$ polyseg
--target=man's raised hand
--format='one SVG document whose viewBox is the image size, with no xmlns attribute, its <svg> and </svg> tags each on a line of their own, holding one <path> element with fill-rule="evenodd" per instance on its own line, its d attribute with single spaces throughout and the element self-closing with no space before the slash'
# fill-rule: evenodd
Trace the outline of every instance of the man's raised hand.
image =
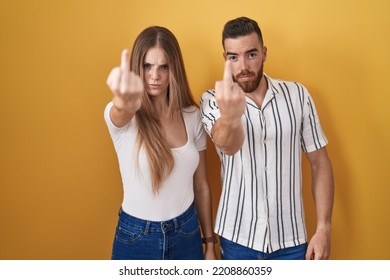
<svg viewBox="0 0 390 280">
<path fill-rule="evenodd" d="M 223 80 L 215 82 L 215 99 L 220 111 L 220 117 L 216 122 L 212 129 L 212 138 L 214 142 L 222 152 L 228 155 L 233 155 L 242 148 L 245 138 L 241 118 L 244 112 L 245 112 L 246 104 L 245 94 L 239 85 L 233 81 L 230 61 L 226 59 L 224 70 Z"/>
<path fill-rule="evenodd" d="M 215 93 L 216 101 L 220 111 L 222 117 L 228 120 L 239 120 L 243 114 L 245 110 L 246 105 L 245 94 L 239 85 L 233 81 L 232 73 L 231 68 L 231 62 L 228 60 L 225 61 L 223 80 L 221 81 L 217 81 L 215 85 Z"/>
</svg>

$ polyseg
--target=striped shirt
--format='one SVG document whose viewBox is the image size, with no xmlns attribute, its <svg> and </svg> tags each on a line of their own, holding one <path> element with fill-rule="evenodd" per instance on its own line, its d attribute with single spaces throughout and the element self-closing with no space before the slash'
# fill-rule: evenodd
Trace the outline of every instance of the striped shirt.
<svg viewBox="0 0 390 280">
<path fill-rule="evenodd" d="M 302 150 L 307 153 L 317 150 L 325 146 L 328 142 L 322 130 L 313 100 L 305 87 L 298 83 L 272 79 L 265 75 L 268 82 L 268 89 L 261 109 L 250 98 L 246 96 L 246 109 L 241 119 L 244 128 L 245 138 L 242 148 L 233 156 L 226 155 L 216 148 L 221 161 L 221 168 L 222 190 L 216 218 L 215 232 L 226 239 L 261 252 L 270 252 L 302 244 L 307 242 L 307 237 L 302 196 L 302 179 L 301 170 Z M 220 112 L 215 100 L 215 90 L 209 90 L 202 95 L 201 102 L 202 123 L 209 136 L 213 126 L 220 116 Z"/>
</svg>

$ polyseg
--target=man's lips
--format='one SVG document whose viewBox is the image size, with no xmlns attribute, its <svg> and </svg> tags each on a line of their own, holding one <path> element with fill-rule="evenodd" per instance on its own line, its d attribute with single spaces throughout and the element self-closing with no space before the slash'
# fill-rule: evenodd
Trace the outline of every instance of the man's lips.
<svg viewBox="0 0 390 280">
<path fill-rule="evenodd" d="M 252 78 L 255 77 L 255 74 L 251 72 L 247 71 L 245 72 L 243 72 L 237 75 L 236 78 L 236 79 L 247 80 Z"/>
<path fill-rule="evenodd" d="M 254 76 L 252 75 L 242 75 L 236 78 L 239 80 L 244 80 L 244 81 L 252 79 Z"/>
</svg>

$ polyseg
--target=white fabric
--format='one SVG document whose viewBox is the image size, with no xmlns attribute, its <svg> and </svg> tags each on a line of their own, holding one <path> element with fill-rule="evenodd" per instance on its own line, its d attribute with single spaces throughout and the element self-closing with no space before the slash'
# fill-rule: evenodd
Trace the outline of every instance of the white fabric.
<svg viewBox="0 0 390 280">
<path fill-rule="evenodd" d="M 246 97 L 246 110 L 241 119 L 245 133 L 245 139 L 242 149 L 233 156 L 226 155 L 217 149 L 222 162 L 221 174 L 223 186 L 216 219 L 215 232 L 227 239 L 247 247 L 263 252 L 272 252 L 276 250 L 298 245 L 307 241 L 302 195 L 301 156 L 302 151 L 311 152 L 325 146 L 328 142 L 321 128 L 313 100 L 305 87 L 298 83 L 276 80 L 266 76 L 268 83 L 268 91 L 260 109 L 250 98 Z M 203 94 L 201 102 L 202 120 L 206 130 L 210 135 L 213 126 L 220 116 L 219 108 L 215 100 L 214 89 Z"/>
<path fill-rule="evenodd" d="M 175 161 L 175 165 L 170 175 L 163 183 L 160 188 L 158 194 L 153 192 L 151 184 L 149 165 L 147 161 L 146 154 L 142 148 L 139 154 L 139 162 L 135 150 L 138 128 L 135 116 L 130 123 L 121 128 L 116 127 L 112 122 L 109 115 L 110 110 L 112 106 L 112 101 L 106 107 L 104 115 L 117 155 L 123 184 L 123 189 L 124 193 L 122 205 L 122 209 L 127 213 L 135 217 L 146 220 L 155 221 L 163 221 L 171 219 L 180 215 L 191 205 L 194 199 L 193 186 L 193 176 L 199 162 L 199 151 L 206 150 L 206 135 L 201 123 L 199 110 L 195 107 L 190 107 L 183 110 L 183 117 L 187 133 L 187 143 L 181 147 L 171 149 Z"/>
</svg>

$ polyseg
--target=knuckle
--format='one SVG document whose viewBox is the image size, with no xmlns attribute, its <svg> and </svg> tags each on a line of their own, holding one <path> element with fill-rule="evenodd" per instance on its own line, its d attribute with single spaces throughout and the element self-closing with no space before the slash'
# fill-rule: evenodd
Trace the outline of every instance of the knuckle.
<svg viewBox="0 0 390 280">
<path fill-rule="evenodd" d="M 117 84 L 112 82 L 108 84 L 109 87 L 112 91 L 117 92 L 119 91 L 119 88 Z"/>
<path fill-rule="evenodd" d="M 126 93 L 128 92 L 127 87 L 123 86 L 122 86 L 119 88 L 119 93 L 122 95 L 128 94 Z"/>
</svg>

